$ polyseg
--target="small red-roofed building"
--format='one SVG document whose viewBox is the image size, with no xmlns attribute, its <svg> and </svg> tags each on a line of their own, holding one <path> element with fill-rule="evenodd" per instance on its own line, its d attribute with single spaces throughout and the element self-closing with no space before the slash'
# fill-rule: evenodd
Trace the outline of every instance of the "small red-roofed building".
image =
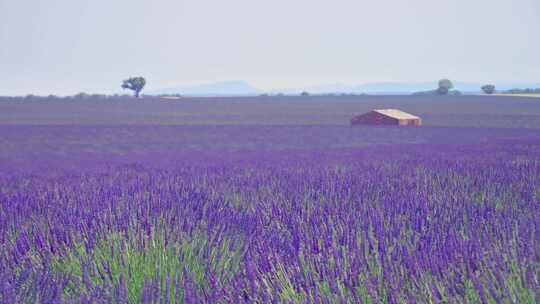
<svg viewBox="0 0 540 304">
<path fill-rule="evenodd" d="M 351 119 L 351 125 L 386 125 L 409 126 L 418 126 L 422 125 L 422 121 L 420 117 L 407 113 L 397 109 L 377 109 L 367 113 L 356 116 Z"/>
</svg>

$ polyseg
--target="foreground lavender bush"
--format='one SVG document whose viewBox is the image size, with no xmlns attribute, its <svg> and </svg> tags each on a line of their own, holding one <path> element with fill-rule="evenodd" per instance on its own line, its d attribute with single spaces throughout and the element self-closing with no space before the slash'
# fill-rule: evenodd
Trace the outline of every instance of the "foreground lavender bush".
<svg viewBox="0 0 540 304">
<path fill-rule="evenodd" d="M 0 177 L 0 302 L 197 303 L 329 303 L 536 303 L 540 297 L 540 143 L 532 141 L 513 145 L 497 144 L 474 146 L 395 145 L 390 147 L 301 155 L 293 154 L 241 161 L 177 162 L 175 166 L 160 167 L 147 164 L 118 165 L 83 173 L 5 174 Z"/>
</svg>

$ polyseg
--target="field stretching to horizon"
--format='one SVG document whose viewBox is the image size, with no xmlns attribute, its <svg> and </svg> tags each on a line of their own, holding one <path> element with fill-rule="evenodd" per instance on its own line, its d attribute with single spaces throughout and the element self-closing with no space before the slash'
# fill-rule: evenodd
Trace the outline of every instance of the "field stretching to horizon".
<svg viewBox="0 0 540 304">
<path fill-rule="evenodd" d="M 16 102 L 0 99 L 0 303 L 539 303 L 540 297 L 540 104 L 535 98 L 468 96 L 456 97 L 348 96 L 322 97 L 188 98 L 166 102 L 158 99 L 110 101 L 100 100 L 39 102 L 29 101 Z M 424 118 L 425 127 L 375 127 L 347 125 L 352 115 L 376 108 L 399 108 Z"/>
<path fill-rule="evenodd" d="M 147 98 L 135 101 L 131 98 L 116 98 L 112 99 L 92 98 L 69 100 L 26 99 L 14 100 L 0 96 L 0 125 L 63 125 L 67 124 L 84 125 L 318 125 L 348 125 L 351 116 L 379 108 L 397 108 L 421 116 L 425 125 L 443 127 L 536 128 L 540 128 L 540 99 L 532 97 L 468 95 L 458 96 L 390 96 L 362 95 L 360 96 L 307 96 L 213 97 L 184 97 L 177 100 L 154 98 Z"/>
</svg>

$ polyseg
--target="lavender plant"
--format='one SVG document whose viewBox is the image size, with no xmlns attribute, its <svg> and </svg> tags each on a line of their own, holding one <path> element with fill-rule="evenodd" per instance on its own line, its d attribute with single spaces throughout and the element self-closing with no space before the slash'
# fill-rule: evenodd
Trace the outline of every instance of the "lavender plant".
<svg viewBox="0 0 540 304">
<path fill-rule="evenodd" d="M 95 303 L 493 303 L 537 303 L 540 296 L 540 144 L 533 140 L 511 145 L 497 143 L 478 145 L 398 145 L 369 149 L 300 154 L 295 152 L 268 157 L 226 162 L 222 161 L 192 162 L 185 158 L 166 168 L 152 167 L 151 162 L 125 166 L 112 164 L 106 168 L 79 174 L 69 172 L 38 176 L 28 173 L 0 174 L 0 302 Z"/>
</svg>

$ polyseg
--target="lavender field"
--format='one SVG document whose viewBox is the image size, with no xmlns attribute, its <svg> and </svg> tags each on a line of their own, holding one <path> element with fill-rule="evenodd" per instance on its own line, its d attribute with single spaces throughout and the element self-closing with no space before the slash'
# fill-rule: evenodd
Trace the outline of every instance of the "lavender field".
<svg viewBox="0 0 540 304">
<path fill-rule="evenodd" d="M 231 105 L 229 112 L 207 116 L 187 106 L 165 104 L 148 114 L 149 101 L 121 111 L 121 103 L 93 107 L 86 103 L 57 111 L 37 111 L 44 105 L 11 103 L 1 104 L 0 125 L 0 303 L 536 303 L 540 301 L 540 123 L 540 104 L 515 99 L 524 106 L 507 113 L 501 100 L 494 108 L 479 97 L 473 100 L 450 100 L 438 108 L 426 102 L 405 101 L 404 105 L 428 116 L 427 126 L 419 128 L 351 127 L 341 120 L 371 104 L 354 105 L 353 100 L 337 100 L 333 106 L 306 101 L 283 109 L 269 105 Z M 372 103 L 399 103 L 386 97 Z M 293 116 L 272 114 L 271 109 L 287 112 Z M 451 103 L 469 104 L 455 111 Z M 178 123 L 183 114 L 190 116 L 187 123 Z M 73 117 L 74 113 L 82 113 L 79 121 Z"/>
</svg>

